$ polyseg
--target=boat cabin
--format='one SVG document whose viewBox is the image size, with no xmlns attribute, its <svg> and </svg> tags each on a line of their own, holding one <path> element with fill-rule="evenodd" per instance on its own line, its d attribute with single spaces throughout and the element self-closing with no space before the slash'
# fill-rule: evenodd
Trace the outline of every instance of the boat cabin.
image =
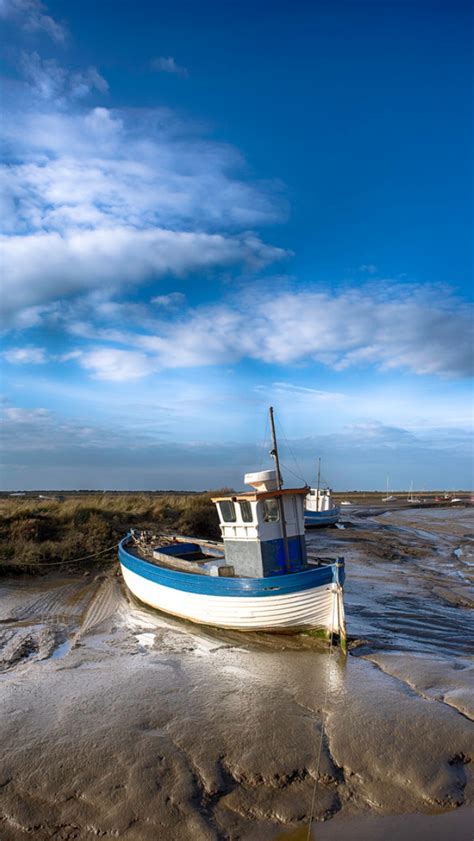
<svg viewBox="0 0 474 841">
<path fill-rule="evenodd" d="M 304 531 L 304 501 L 309 488 L 278 489 L 275 469 L 245 474 L 245 482 L 255 490 L 245 493 L 216 497 L 212 499 L 217 508 L 224 543 L 226 563 L 234 566 L 235 575 L 240 577 L 259 578 L 297 572 L 307 568 L 307 558 Z"/>
<path fill-rule="evenodd" d="M 329 488 L 323 488 L 319 489 L 311 488 L 307 494 L 305 506 L 307 511 L 322 512 L 332 510 L 335 506 L 332 497 L 332 490 Z"/>
</svg>

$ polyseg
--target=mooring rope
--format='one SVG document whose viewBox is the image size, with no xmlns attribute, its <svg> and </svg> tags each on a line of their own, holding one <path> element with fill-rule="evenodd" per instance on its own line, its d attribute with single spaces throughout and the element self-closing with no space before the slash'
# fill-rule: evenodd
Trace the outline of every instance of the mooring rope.
<svg viewBox="0 0 474 841">
<path fill-rule="evenodd" d="M 93 558 L 111 551 L 117 547 L 118 543 L 112 544 L 112 546 L 93 554 L 88 555 L 73 559 L 65 560 L 67 559 L 57 562 L 48 562 L 40 564 L 32 563 L 27 565 L 37 568 L 40 567 L 65 565 L 75 563 Z"/>
<path fill-rule="evenodd" d="M 333 647 L 333 633 L 331 632 L 326 679 L 325 696 L 321 724 L 321 731 L 317 763 L 311 805 L 307 837 L 307 841 L 311 841 L 311 831 L 313 819 L 317 785 L 318 781 L 324 735 L 328 701 L 331 664 L 331 658 Z M 333 602 L 332 623 L 332 628 L 334 625 L 334 615 L 337 596 L 337 591 L 335 591 L 335 597 Z"/>
</svg>

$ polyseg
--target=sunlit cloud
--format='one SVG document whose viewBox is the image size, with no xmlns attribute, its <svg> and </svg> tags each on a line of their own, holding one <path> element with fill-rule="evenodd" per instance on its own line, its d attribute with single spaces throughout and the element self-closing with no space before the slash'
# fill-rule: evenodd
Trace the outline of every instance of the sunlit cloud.
<svg viewBox="0 0 474 841">
<path fill-rule="evenodd" d="M 154 370 L 153 363 L 145 354 L 135 351 L 105 348 L 100 348 L 80 354 L 79 359 L 80 365 L 91 373 L 94 378 L 101 380 L 117 381 L 121 383 L 142 378 Z"/>
<path fill-rule="evenodd" d="M 40 364 L 44 364 L 47 360 L 47 356 L 44 348 L 29 346 L 24 347 L 14 347 L 2 353 L 4 359 L 11 364 L 16 364 L 27 365 L 31 364 L 35 365 Z"/>
<path fill-rule="evenodd" d="M 143 284 L 169 273 L 179 276 L 211 268 L 244 265 L 255 271 L 287 254 L 283 249 L 265 243 L 250 227 L 283 219 L 284 207 L 272 185 L 260 185 L 245 178 L 241 159 L 233 148 L 196 137 L 166 110 L 131 114 L 101 107 L 82 110 L 58 108 L 57 101 L 39 109 L 35 100 L 27 100 L 24 111 L 4 121 L 0 130 L 10 156 L 1 172 L 3 216 L 2 257 L 5 270 L 4 313 L 17 327 L 33 308 L 106 285 Z M 106 84 L 93 68 L 81 74 L 68 74 L 56 64 L 30 60 L 28 68 L 44 99 L 55 100 L 66 87 L 70 98 L 88 93 L 93 87 L 103 89 Z"/>
<path fill-rule="evenodd" d="M 422 287 L 380 285 L 375 288 L 371 285 L 354 290 L 349 288 L 333 293 L 307 290 L 275 295 L 270 299 L 250 295 L 213 306 L 204 306 L 180 311 L 177 317 L 157 325 L 154 332 L 82 324 L 72 319 L 65 329 L 88 338 L 126 345 L 148 354 L 150 368 L 181 368 L 234 363 L 247 358 L 270 364 L 292 365 L 318 362 L 335 371 L 341 371 L 362 366 L 388 371 L 399 369 L 422 375 L 435 375 L 449 377 L 467 377 L 472 371 L 473 325 L 470 308 L 462 304 L 446 290 Z"/>
<path fill-rule="evenodd" d="M 245 262 L 257 268 L 285 256 L 283 250 L 266 245 L 255 235 L 231 236 L 170 230 L 155 227 L 145 230 L 117 226 L 92 230 L 72 230 L 62 235 L 58 232 L 36 233 L 23 236 L 0 237 L 0 245 L 5 275 L 3 294 L 3 315 L 9 320 L 34 307 L 108 284 L 118 287 L 128 284 L 137 284 L 169 274 L 180 276 L 199 270 Z"/>
</svg>

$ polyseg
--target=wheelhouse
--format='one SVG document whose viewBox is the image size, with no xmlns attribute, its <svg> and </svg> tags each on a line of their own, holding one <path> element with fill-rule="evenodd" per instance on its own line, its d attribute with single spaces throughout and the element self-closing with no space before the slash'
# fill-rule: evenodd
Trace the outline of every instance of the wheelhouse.
<svg viewBox="0 0 474 841">
<path fill-rule="evenodd" d="M 235 575 L 249 577 L 263 577 L 306 569 L 306 548 L 304 536 L 304 500 L 309 488 L 276 489 L 276 472 L 270 470 L 245 475 L 245 482 L 254 488 L 253 492 L 215 497 L 213 501 L 217 507 L 227 562 L 235 566 Z"/>
</svg>

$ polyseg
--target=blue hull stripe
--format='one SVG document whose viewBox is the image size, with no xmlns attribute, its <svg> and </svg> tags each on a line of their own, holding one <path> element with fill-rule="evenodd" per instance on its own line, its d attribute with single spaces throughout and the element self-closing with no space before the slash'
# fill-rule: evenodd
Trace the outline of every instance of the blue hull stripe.
<svg viewBox="0 0 474 841">
<path fill-rule="evenodd" d="M 318 524 L 322 525 L 327 524 L 333 524 L 337 521 L 339 514 L 339 510 L 331 512 L 313 512 L 305 510 L 304 514 L 304 518 L 305 524 Z"/>
<path fill-rule="evenodd" d="M 119 545 L 119 560 L 124 567 L 145 579 L 176 590 L 208 595 L 236 597 L 266 597 L 290 594 L 336 582 L 337 578 L 336 563 L 299 572 L 262 578 L 234 578 L 205 576 L 171 570 L 146 561 L 128 553 L 124 547 L 129 537 L 122 539 Z M 339 570 L 340 583 L 343 584 L 344 570 L 343 565 Z"/>
</svg>

